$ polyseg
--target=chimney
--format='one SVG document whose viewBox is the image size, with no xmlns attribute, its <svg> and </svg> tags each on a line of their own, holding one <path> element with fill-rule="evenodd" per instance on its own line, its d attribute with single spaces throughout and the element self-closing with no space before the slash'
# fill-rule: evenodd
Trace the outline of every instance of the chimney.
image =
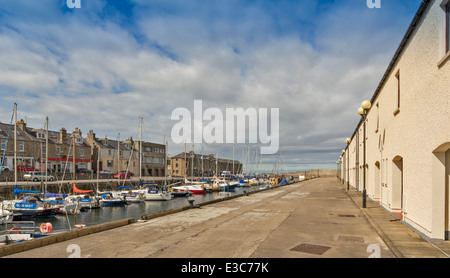
<svg viewBox="0 0 450 278">
<path fill-rule="evenodd" d="M 125 143 L 130 145 L 130 147 L 132 147 L 134 142 L 131 136 L 129 139 L 128 137 L 125 141 Z"/>
<path fill-rule="evenodd" d="M 66 139 L 67 135 L 66 129 L 62 127 L 60 130 L 60 143 L 62 144 L 66 143 Z"/>
<path fill-rule="evenodd" d="M 88 134 L 87 135 L 87 141 L 90 145 L 91 144 L 95 141 L 95 133 L 93 133 L 93 130 L 89 130 Z"/>
<path fill-rule="evenodd" d="M 77 127 L 76 127 L 74 132 L 72 132 L 76 135 L 81 137 L 82 134 L 80 129 Z"/>
<path fill-rule="evenodd" d="M 21 120 L 16 122 L 17 126 L 22 130 L 25 130 L 26 128 L 26 124 L 22 118 Z"/>
</svg>

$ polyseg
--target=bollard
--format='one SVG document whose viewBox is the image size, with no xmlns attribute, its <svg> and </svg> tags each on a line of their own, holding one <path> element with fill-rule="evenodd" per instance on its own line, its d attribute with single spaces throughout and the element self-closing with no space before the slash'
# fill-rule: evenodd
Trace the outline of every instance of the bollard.
<svg viewBox="0 0 450 278">
<path fill-rule="evenodd" d="M 190 208 L 200 208 L 200 206 L 196 205 L 194 205 L 194 199 L 188 199 L 189 205 L 190 203 Z"/>
</svg>

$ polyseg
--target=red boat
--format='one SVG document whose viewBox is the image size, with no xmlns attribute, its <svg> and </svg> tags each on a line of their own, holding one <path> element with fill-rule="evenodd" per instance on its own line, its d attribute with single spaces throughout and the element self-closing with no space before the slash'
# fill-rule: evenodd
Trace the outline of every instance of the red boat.
<svg viewBox="0 0 450 278">
<path fill-rule="evenodd" d="M 193 194 L 206 194 L 206 190 L 202 185 L 198 184 L 193 184 L 189 185 L 184 185 L 182 186 L 172 187 L 173 189 L 178 190 L 182 192 L 186 192 L 187 191 Z"/>
</svg>

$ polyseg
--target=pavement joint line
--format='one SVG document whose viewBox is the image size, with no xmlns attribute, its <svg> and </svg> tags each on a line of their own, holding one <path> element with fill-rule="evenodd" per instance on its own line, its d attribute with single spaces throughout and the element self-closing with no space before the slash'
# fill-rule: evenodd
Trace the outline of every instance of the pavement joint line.
<svg viewBox="0 0 450 278">
<path fill-rule="evenodd" d="M 393 243 L 389 238 L 382 230 L 379 226 L 370 216 L 358 203 L 349 192 L 349 191 L 345 190 L 346 193 L 360 210 L 362 212 L 369 224 L 377 233 L 385 243 L 397 259 L 398 258 L 404 258 L 403 254 L 397 249 Z"/>
<path fill-rule="evenodd" d="M 394 254 L 395 255 L 397 256 L 396 252 L 398 252 L 399 258 L 404 258 L 403 254 L 398 250 L 389 238 L 376 223 L 376 221 L 371 218 L 369 214 L 365 211 L 347 190 L 345 190 L 348 196 L 352 197 L 351 198 L 358 207 L 364 214 L 369 222 L 385 242 Z M 426 242 L 443 254 L 450 259 L 450 255 L 434 244 L 430 241 L 422 237 L 424 240 Z M 402 221 L 394 215 L 392 216 L 397 218 L 395 219 L 390 221 Z M 384 209 L 379 205 L 375 203 L 376 207 L 373 208 L 379 208 Z M 373 201 L 369 199 L 372 203 Z"/>
<path fill-rule="evenodd" d="M 442 249 L 435 245 L 431 242 L 427 240 L 427 242 L 442 253 L 446 256 L 450 258 L 450 255 L 443 251 Z"/>
</svg>

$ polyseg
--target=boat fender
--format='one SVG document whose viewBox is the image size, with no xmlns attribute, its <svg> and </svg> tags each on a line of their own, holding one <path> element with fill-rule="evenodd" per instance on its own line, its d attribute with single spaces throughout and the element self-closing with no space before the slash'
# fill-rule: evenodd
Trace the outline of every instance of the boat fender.
<svg viewBox="0 0 450 278">
<path fill-rule="evenodd" d="M 12 231 L 17 231 L 17 234 L 20 234 L 20 232 L 19 228 L 15 227 L 9 230 L 9 234 L 12 234 L 14 232 Z"/>
<path fill-rule="evenodd" d="M 40 231 L 45 234 L 46 233 L 50 232 L 52 229 L 52 224 L 48 222 L 46 223 L 42 223 L 40 226 Z"/>
</svg>

